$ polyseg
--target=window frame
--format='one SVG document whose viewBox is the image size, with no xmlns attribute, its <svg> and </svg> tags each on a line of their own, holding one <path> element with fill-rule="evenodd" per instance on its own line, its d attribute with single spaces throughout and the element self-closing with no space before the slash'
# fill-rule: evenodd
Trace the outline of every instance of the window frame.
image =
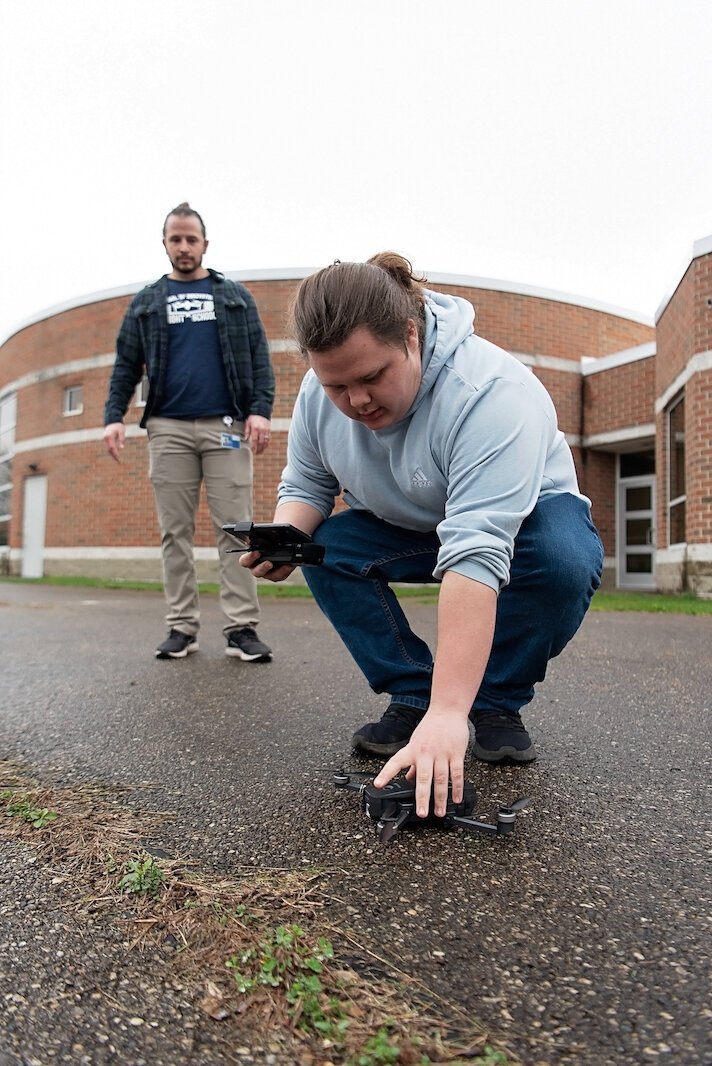
<svg viewBox="0 0 712 1066">
<path fill-rule="evenodd" d="M 14 454 L 15 438 L 15 432 L 17 424 L 17 392 L 11 392 L 0 398 L 0 458 L 10 458 Z M 7 438 L 7 446 L 3 445 L 4 438 Z M 9 417 L 5 412 L 11 411 Z"/>
<path fill-rule="evenodd" d="M 65 387 L 63 393 L 63 410 L 62 412 L 64 417 L 72 417 L 82 414 L 84 410 L 83 395 L 83 384 L 73 384 Z M 70 407 L 70 401 L 74 393 L 78 394 L 79 403 L 74 407 Z"/>
<path fill-rule="evenodd" d="M 686 455 L 685 424 L 685 395 L 684 390 L 672 400 L 666 411 L 667 460 L 666 465 L 666 512 L 668 536 L 668 547 L 686 544 L 686 504 L 687 500 L 685 471 Z M 673 428 L 672 421 L 674 413 L 683 404 L 682 472 L 683 476 L 683 492 L 672 498 L 671 494 L 674 477 L 674 464 L 676 460 L 676 450 L 673 438 Z M 684 509 L 684 540 L 673 540 L 673 510 L 682 506 Z"/>
</svg>

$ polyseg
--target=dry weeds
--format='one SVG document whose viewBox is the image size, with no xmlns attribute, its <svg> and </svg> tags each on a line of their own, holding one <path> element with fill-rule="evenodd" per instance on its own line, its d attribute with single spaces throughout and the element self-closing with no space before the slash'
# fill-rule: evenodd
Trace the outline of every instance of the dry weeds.
<svg viewBox="0 0 712 1066">
<path fill-rule="evenodd" d="M 424 986 L 354 941 L 348 933 L 329 924 L 328 871 L 237 871 L 235 879 L 213 876 L 188 860 L 157 857 L 158 851 L 141 843 L 153 837 L 168 813 L 158 815 L 128 808 L 121 800 L 121 790 L 92 785 L 67 788 L 42 785 L 17 766 L 0 761 L 0 835 L 27 843 L 61 885 L 62 905 L 110 921 L 129 921 L 133 928 L 132 949 L 155 945 L 173 947 L 173 969 L 194 991 L 195 1001 L 208 1025 L 234 1026 L 236 1039 L 262 1046 L 268 1032 L 270 1047 L 279 1046 L 281 1060 L 304 1066 L 378 1066 L 390 1063 L 407 1066 L 429 1063 L 514 1063 L 512 1058 L 492 1049 L 485 1034 L 451 1004 L 444 1004 Z M 366 976 L 375 959 L 382 977 Z"/>
</svg>

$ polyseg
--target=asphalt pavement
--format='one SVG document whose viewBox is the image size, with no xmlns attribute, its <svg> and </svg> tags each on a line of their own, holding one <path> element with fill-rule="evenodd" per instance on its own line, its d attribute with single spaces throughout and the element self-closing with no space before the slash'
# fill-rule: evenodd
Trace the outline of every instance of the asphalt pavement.
<svg viewBox="0 0 712 1066">
<path fill-rule="evenodd" d="M 152 653 L 164 634 L 162 597 L 153 593 L 0 583 L 0 757 L 18 762 L 39 778 L 68 785 L 95 782 L 126 788 L 134 806 L 176 812 L 164 829 L 166 848 L 224 874 L 249 865 L 298 869 L 328 861 L 339 923 L 434 993 L 478 1020 L 529 1066 L 614 1066 L 662 1062 L 683 1066 L 712 1064 L 712 1011 L 710 955 L 710 710 L 712 706 L 712 617 L 590 613 L 577 637 L 552 665 L 525 717 L 540 757 L 529 767 L 491 767 L 468 761 L 481 818 L 524 793 L 532 798 L 510 838 L 501 839 L 459 830 L 407 830 L 387 846 L 379 845 L 353 794 L 333 790 L 332 769 L 378 767 L 350 756 L 352 730 L 380 715 L 388 700 L 370 693 L 330 626 L 310 600 L 263 598 L 261 634 L 275 650 L 273 663 L 248 664 L 225 657 L 220 615 L 214 598 L 204 597 L 200 651 L 181 661 L 158 661 Z M 198 1017 L 188 989 L 161 979 L 161 956 L 128 959 L 121 933 L 105 927 L 87 934 L 22 845 L 0 841 L 0 1066 L 114 1062 L 129 1066 L 237 1062 Z M 406 609 L 420 634 L 434 640 L 435 606 L 411 604 Z M 238 1061 L 271 1061 L 245 1046 Z"/>
</svg>

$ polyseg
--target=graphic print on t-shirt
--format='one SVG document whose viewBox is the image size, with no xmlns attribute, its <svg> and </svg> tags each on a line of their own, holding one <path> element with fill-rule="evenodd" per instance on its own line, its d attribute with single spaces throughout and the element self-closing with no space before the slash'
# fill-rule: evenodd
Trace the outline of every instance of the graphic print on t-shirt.
<svg viewBox="0 0 712 1066">
<path fill-rule="evenodd" d="M 157 413 L 166 418 L 196 419 L 234 414 L 234 404 L 230 395 L 223 358 L 213 296 L 213 280 L 209 277 L 192 281 L 168 279 L 166 306 L 168 326 L 168 345 L 165 372 Z"/>
<path fill-rule="evenodd" d="M 167 316 L 169 325 L 179 325 L 187 321 L 193 322 L 212 321 L 216 319 L 212 292 L 189 292 L 185 293 L 172 294 L 167 297 Z"/>
</svg>

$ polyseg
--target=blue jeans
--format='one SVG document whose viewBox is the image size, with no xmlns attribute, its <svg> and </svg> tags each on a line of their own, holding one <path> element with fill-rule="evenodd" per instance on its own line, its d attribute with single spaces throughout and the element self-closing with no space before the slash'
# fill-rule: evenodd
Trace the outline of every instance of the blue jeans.
<svg viewBox="0 0 712 1066">
<path fill-rule="evenodd" d="M 314 539 L 326 547 L 323 566 L 304 568 L 304 576 L 317 603 L 332 623 L 375 693 L 389 693 L 396 703 L 424 710 L 429 706 L 433 659 L 429 646 L 414 633 L 389 583 L 422 583 L 431 581 L 439 545 L 436 532 L 420 533 L 396 527 L 364 511 L 349 510 L 330 517 L 317 529 Z M 534 684 L 544 679 L 548 661 L 560 653 L 579 628 L 601 578 L 603 548 L 586 502 L 568 493 L 545 497 L 523 523 L 515 541 L 510 583 L 499 593 L 493 644 L 484 677 L 472 709 L 515 714 L 534 697 Z"/>
</svg>

